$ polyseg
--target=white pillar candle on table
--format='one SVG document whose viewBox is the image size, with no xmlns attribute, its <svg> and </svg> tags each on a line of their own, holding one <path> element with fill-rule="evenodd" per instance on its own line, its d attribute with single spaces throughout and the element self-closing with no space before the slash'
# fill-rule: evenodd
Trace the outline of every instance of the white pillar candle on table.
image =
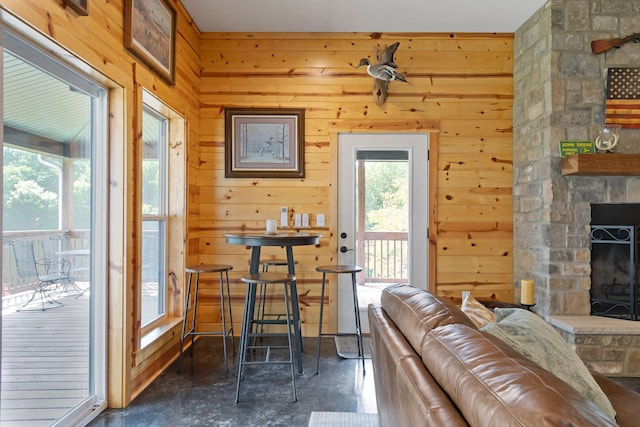
<svg viewBox="0 0 640 427">
<path fill-rule="evenodd" d="M 535 284 L 533 280 L 527 280 L 523 279 L 521 282 L 521 294 L 520 303 L 524 305 L 535 305 Z"/>
</svg>

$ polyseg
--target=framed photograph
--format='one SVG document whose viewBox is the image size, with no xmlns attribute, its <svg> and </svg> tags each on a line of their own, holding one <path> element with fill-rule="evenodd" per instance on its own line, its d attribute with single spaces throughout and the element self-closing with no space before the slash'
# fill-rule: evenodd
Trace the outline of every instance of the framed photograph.
<svg viewBox="0 0 640 427">
<path fill-rule="evenodd" d="M 72 9 L 79 15 L 86 16 L 88 16 L 88 0 L 64 0 L 64 3 Z"/>
<path fill-rule="evenodd" d="M 304 109 L 255 109 L 227 108 L 225 112 L 225 177 L 232 178 L 304 178 Z"/>
<path fill-rule="evenodd" d="M 167 0 L 125 0 L 125 47 L 170 84 L 175 84 L 175 55 L 176 33 L 176 12 Z"/>
</svg>

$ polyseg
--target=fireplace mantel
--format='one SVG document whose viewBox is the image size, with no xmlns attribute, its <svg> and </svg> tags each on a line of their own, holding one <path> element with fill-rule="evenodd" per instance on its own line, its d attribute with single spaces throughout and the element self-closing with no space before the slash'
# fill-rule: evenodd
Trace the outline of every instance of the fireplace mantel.
<svg viewBox="0 0 640 427">
<path fill-rule="evenodd" d="M 613 176 L 640 176 L 640 154 L 621 154 L 610 153 L 606 154 L 578 154 L 569 156 L 562 158 L 562 175 L 569 176 L 596 176 L 600 175 Z"/>
</svg>

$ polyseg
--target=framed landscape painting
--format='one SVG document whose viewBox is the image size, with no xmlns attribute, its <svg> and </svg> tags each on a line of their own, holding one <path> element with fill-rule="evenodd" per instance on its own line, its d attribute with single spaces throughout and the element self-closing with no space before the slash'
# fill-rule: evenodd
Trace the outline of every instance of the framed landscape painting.
<svg viewBox="0 0 640 427">
<path fill-rule="evenodd" d="M 175 84 L 175 54 L 176 32 L 176 12 L 167 0 L 125 0 L 125 47 L 170 84 Z"/>
<path fill-rule="evenodd" d="M 228 108 L 225 112 L 225 177 L 272 178 L 304 178 L 304 109 L 272 109 L 268 108 L 258 109 Z"/>
</svg>

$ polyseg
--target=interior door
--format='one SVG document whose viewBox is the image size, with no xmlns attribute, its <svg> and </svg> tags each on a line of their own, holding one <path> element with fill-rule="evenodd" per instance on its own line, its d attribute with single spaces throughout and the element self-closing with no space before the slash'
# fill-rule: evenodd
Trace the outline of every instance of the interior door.
<svg viewBox="0 0 640 427">
<path fill-rule="evenodd" d="M 360 310 L 364 312 L 372 298 L 379 297 L 380 289 L 391 283 L 406 282 L 423 289 L 427 289 L 428 265 L 428 159 L 429 141 L 428 134 L 339 134 L 338 136 L 338 248 L 337 259 L 340 264 L 357 264 L 364 269 L 358 276 Z M 338 275 L 338 333 L 351 333 L 355 332 L 351 279 L 349 275 Z M 366 315 L 362 315 L 363 332 L 367 332 Z"/>
</svg>

